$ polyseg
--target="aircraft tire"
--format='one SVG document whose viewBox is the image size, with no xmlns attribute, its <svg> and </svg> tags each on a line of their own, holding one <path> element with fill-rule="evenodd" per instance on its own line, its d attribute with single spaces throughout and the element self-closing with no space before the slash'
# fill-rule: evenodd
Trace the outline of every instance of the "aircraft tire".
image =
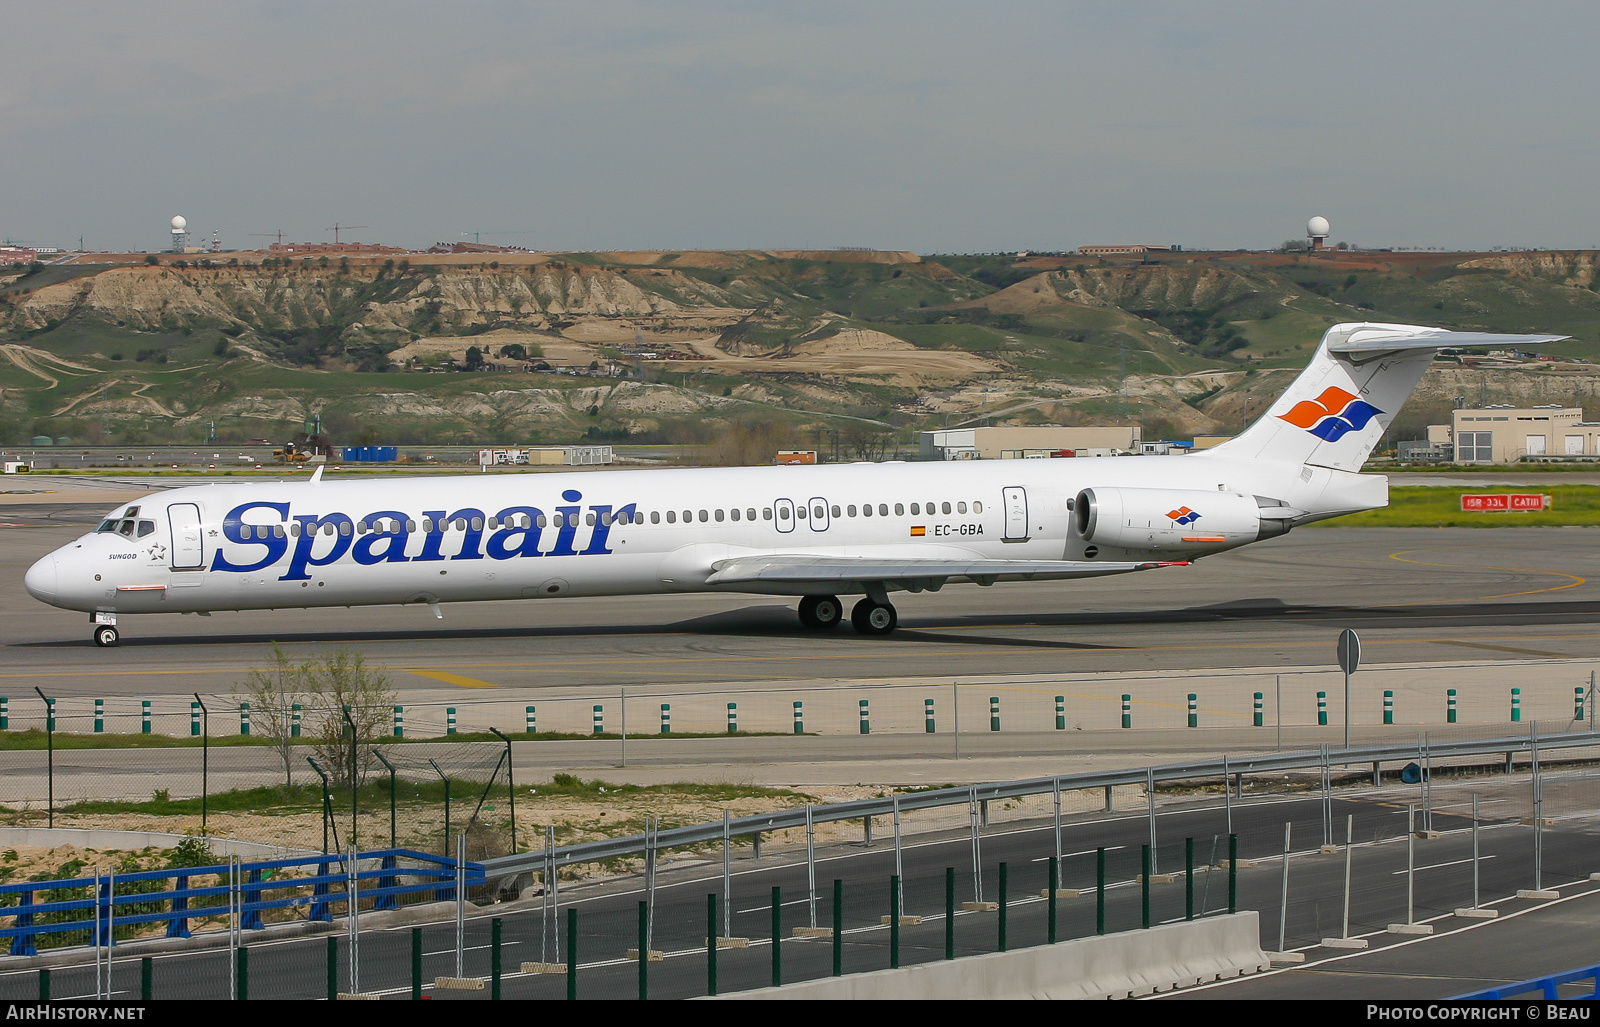
<svg viewBox="0 0 1600 1027">
<path fill-rule="evenodd" d="M 897 613 L 891 604 L 880 604 L 868 598 L 858 602 L 852 611 L 852 622 L 856 630 L 862 635 L 887 635 L 894 631 L 897 624 Z"/>
<path fill-rule="evenodd" d="M 808 629 L 820 631 L 830 630 L 838 624 L 843 615 L 843 605 L 836 596 L 806 596 L 801 599 L 798 609 L 798 615 L 803 625 Z"/>
<path fill-rule="evenodd" d="M 101 625 L 94 630 L 92 638 L 97 647 L 109 647 L 117 645 L 119 640 L 119 633 L 115 627 L 108 625 Z"/>
</svg>

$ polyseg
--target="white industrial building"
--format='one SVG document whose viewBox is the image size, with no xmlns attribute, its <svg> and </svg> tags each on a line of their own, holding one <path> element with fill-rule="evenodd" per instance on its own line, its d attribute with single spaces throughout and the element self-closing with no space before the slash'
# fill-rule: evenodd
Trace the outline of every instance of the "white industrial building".
<svg viewBox="0 0 1600 1027">
<path fill-rule="evenodd" d="M 1600 458 L 1600 423 L 1584 422 L 1582 408 L 1553 405 L 1521 407 L 1502 405 L 1453 410 L 1451 425 L 1428 425 L 1428 446 L 1424 451 L 1412 446 L 1410 452 L 1449 460 L 1459 464 L 1511 463 L 1519 460 Z"/>
<path fill-rule="evenodd" d="M 1137 454 L 1142 451 L 1142 428 L 1138 426 L 1046 426 L 1024 427 L 995 426 L 925 431 L 919 433 L 919 458 L 923 460 L 1014 459 L 1045 458 L 1059 456 L 1104 456 Z"/>
</svg>

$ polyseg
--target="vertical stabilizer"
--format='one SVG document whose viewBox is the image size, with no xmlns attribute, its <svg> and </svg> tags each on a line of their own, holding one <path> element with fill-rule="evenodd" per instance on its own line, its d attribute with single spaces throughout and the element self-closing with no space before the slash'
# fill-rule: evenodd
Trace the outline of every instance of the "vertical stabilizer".
<svg viewBox="0 0 1600 1027">
<path fill-rule="evenodd" d="M 1422 377 L 1439 348 L 1472 346 L 1531 347 L 1566 337 L 1453 332 L 1421 326 L 1372 323 L 1345 323 L 1329 327 L 1309 365 L 1282 396 L 1243 434 L 1207 452 L 1231 458 L 1359 471 Z"/>
</svg>

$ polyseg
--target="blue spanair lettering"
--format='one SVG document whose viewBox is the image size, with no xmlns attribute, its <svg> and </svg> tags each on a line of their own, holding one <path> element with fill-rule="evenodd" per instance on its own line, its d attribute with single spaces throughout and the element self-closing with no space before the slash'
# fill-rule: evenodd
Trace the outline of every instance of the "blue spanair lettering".
<svg viewBox="0 0 1600 1027">
<path fill-rule="evenodd" d="M 573 545 L 581 510 L 581 506 L 556 506 L 556 513 L 563 519 L 559 528 L 555 545 L 546 555 L 551 556 L 577 555 Z M 576 503 L 583 498 L 581 493 L 575 490 L 567 490 L 562 493 L 562 498 L 569 503 Z"/>
<path fill-rule="evenodd" d="M 460 520 L 463 524 L 463 537 L 461 546 L 457 553 L 449 558 L 453 561 L 458 560 L 476 560 L 483 559 L 483 554 L 479 550 L 482 539 L 482 532 L 485 516 L 481 510 L 473 508 L 464 508 L 451 514 L 448 520 L 454 522 Z"/>
<path fill-rule="evenodd" d="M 613 513 L 610 505 L 595 505 L 590 507 L 596 518 L 596 525 L 589 544 L 580 555 L 608 555 L 614 551 L 606 547 L 611 526 L 616 520 L 626 516 L 630 522 L 636 512 L 636 504 L 628 504 Z"/>
<path fill-rule="evenodd" d="M 245 539 L 242 535 L 244 512 L 253 509 L 267 509 L 278 513 L 280 521 L 288 517 L 289 504 L 282 503 L 252 502 L 238 506 L 225 515 L 223 526 L 224 537 L 230 542 L 240 545 L 265 547 L 266 555 L 256 562 L 245 564 L 234 564 L 226 559 L 222 547 L 218 547 L 212 567 L 212 571 L 252 572 L 275 564 L 285 554 L 289 540 L 272 535 L 264 539 Z"/>
<path fill-rule="evenodd" d="M 342 513 L 331 513 L 324 516 L 310 515 L 296 515 L 294 519 L 300 524 L 300 534 L 296 542 L 287 573 L 277 580 L 307 580 L 311 577 L 306 568 L 324 566 L 334 563 L 350 549 L 353 535 L 353 523 L 350 517 Z M 320 557 L 314 556 L 314 548 L 319 537 L 329 537 L 332 543 L 330 549 Z M 332 526 L 333 534 L 325 536 L 319 531 L 323 526 Z M 345 534 L 342 529 L 350 529 L 352 534 Z"/>
<path fill-rule="evenodd" d="M 427 527 L 421 552 L 414 558 L 414 562 L 426 562 L 441 561 L 445 559 L 440 550 L 443 538 L 443 527 L 442 520 L 446 514 L 444 510 L 422 511 L 422 518 Z"/>
<path fill-rule="evenodd" d="M 545 515 L 539 508 L 519 506 L 500 510 L 496 517 L 502 523 L 513 517 L 527 517 L 530 526 L 526 528 L 510 525 L 495 532 L 487 541 L 486 548 L 488 555 L 494 560 L 504 560 L 516 557 L 536 557 L 541 555 L 538 550 L 541 533 L 540 522 Z M 520 535 L 522 540 L 514 546 L 511 540 Z"/>
<path fill-rule="evenodd" d="M 358 565 L 373 565 L 383 562 L 408 562 L 405 552 L 410 532 L 406 531 L 407 515 L 397 511 L 378 511 L 365 516 L 364 522 L 374 526 L 374 531 L 357 539 L 352 549 L 352 557 Z M 385 521 L 395 521 L 399 526 L 397 530 L 378 530 L 378 524 Z M 382 550 L 374 553 L 374 547 L 384 543 Z"/>
</svg>

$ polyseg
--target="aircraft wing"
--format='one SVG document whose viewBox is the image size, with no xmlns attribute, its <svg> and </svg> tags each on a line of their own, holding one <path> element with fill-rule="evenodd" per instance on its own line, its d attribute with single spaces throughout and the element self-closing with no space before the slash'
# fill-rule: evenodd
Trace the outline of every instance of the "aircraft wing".
<svg viewBox="0 0 1600 1027">
<path fill-rule="evenodd" d="M 1173 566 L 1186 566 L 1189 561 L 1147 562 L 1036 561 L 981 559 L 891 559 L 795 555 L 742 556 L 713 564 L 713 572 L 706 580 L 706 584 L 730 584 L 760 582 L 792 584 L 823 584 L 853 582 L 879 582 L 902 585 L 916 591 L 935 590 L 951 579 L 961 579 L 988 586 L 996 581 L 1045 580 L 1095 577 Z"/>
</svg>

